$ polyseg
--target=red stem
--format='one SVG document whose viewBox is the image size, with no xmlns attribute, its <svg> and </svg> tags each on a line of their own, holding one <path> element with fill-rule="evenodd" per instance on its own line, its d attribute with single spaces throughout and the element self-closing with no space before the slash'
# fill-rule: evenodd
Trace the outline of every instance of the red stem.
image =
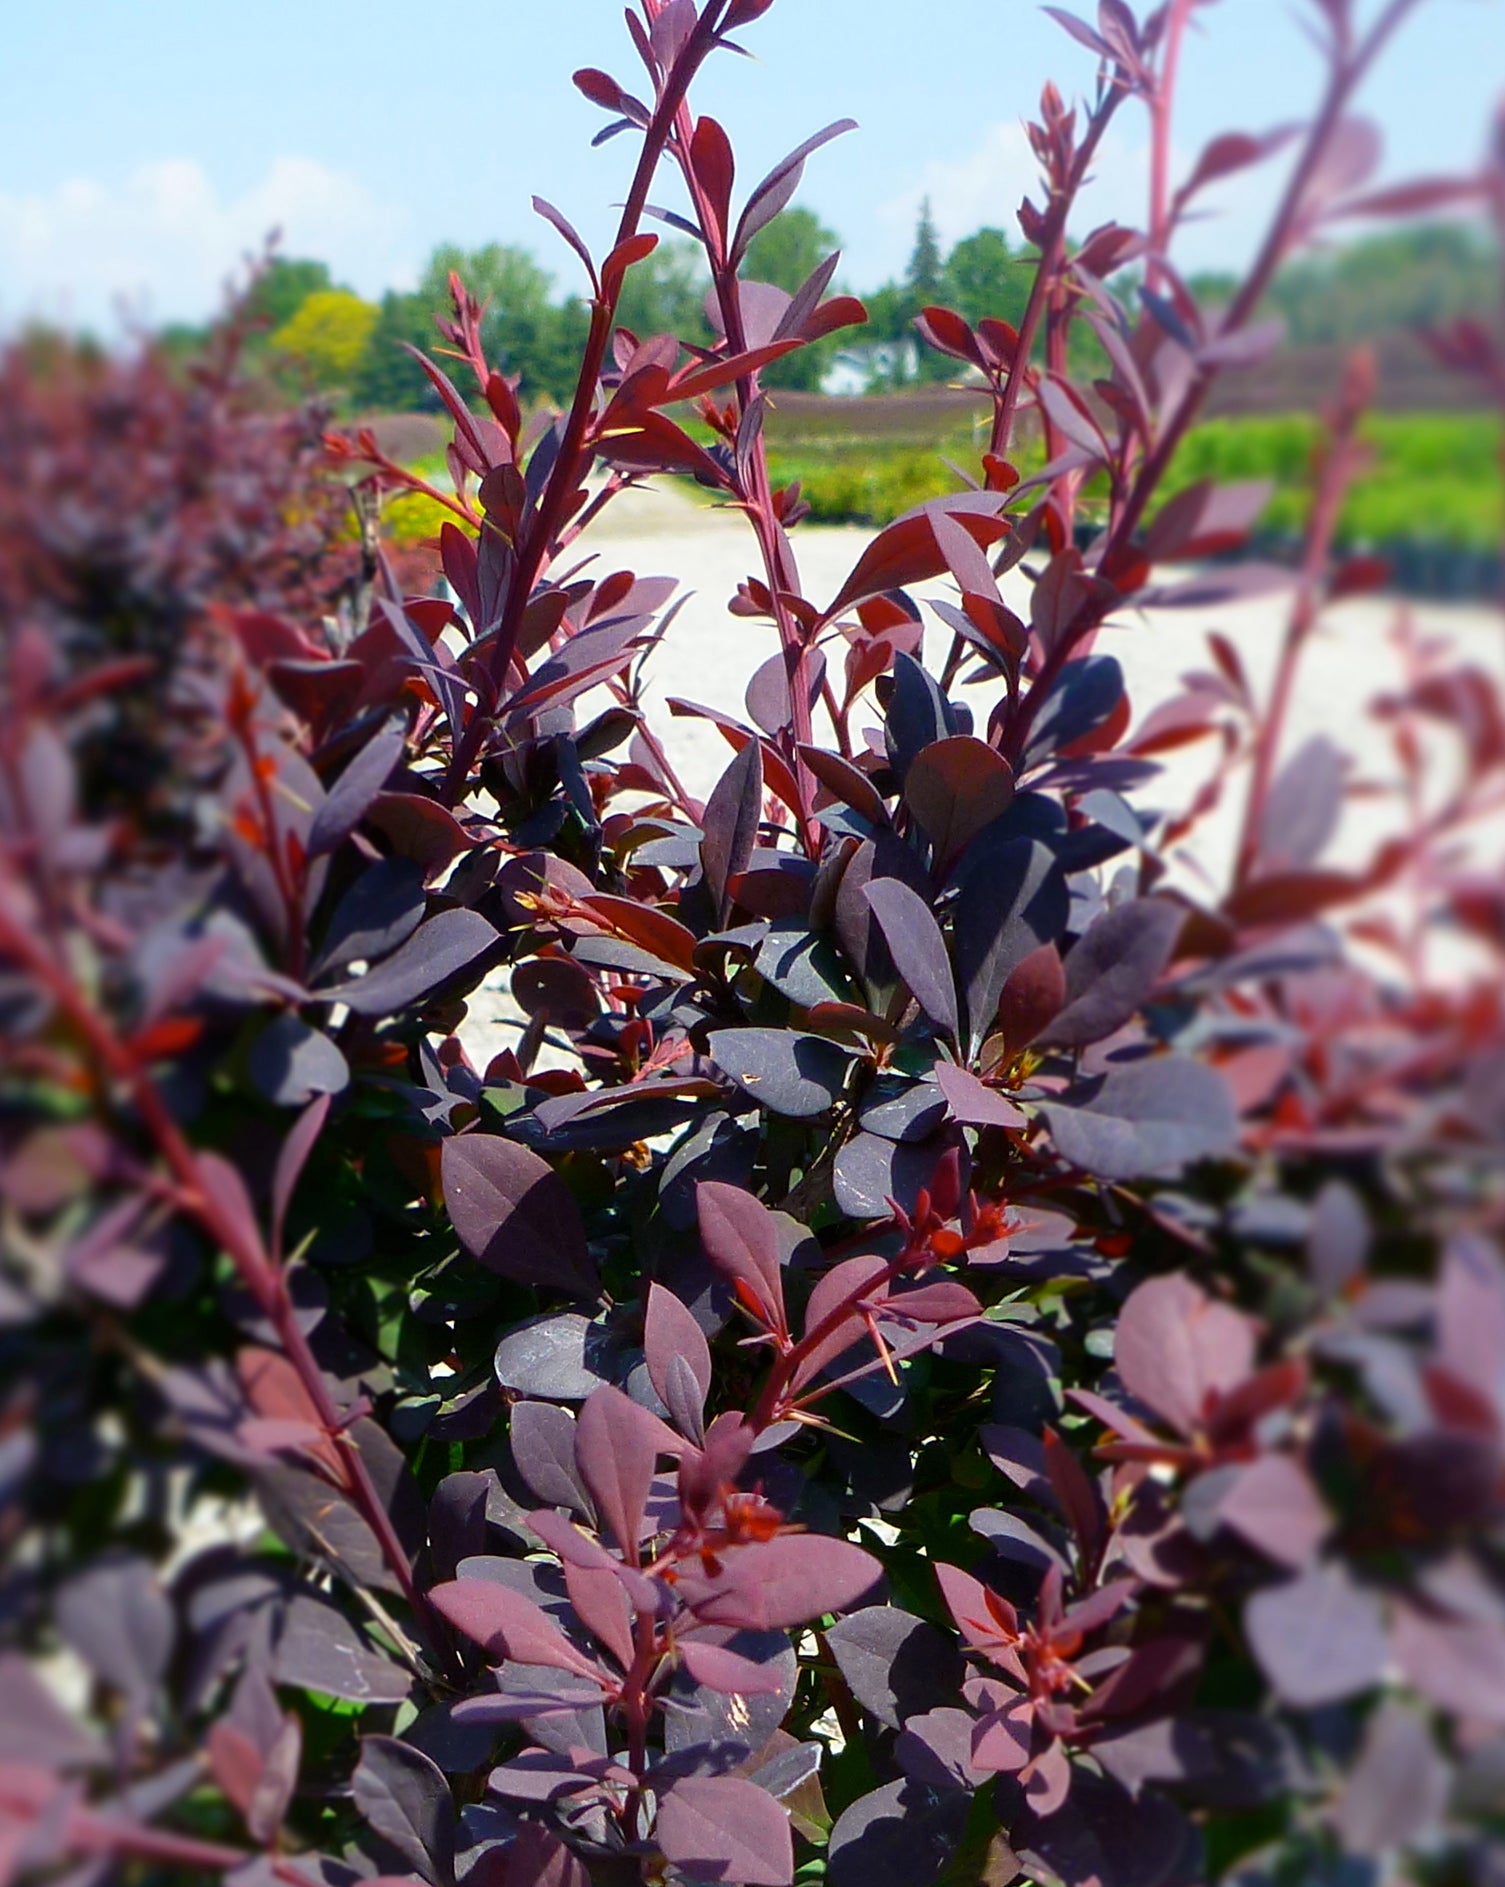
<svg viewBox="0 0 1505 1887">
<path fill-rule="evenodd" d="M 361 1455 L 348 1440 L 344 1417 L 335 1404 L 322 1371 L 309 1346 L 286 1287 L 285 1274 L 274 1268 L 264 1251 L 203 1190 L 196 1158 L 154 1083 L 104 1017 L 96 1012 L 59 962 L 54 962 L 0 907 L 0 948 L 17 958 L 50 993 L 81 1034 L 102 1069 L 129 1092 L 160 1153 L 174 1175 L 184 1205 L 231 1260 L 241 1280 L 272 1323 L 282 1349 L 295 1370 L 327 1435 L 341 1448 L 347 1490 L 375 1538 L 404 1597 L 419 1617 L 426 1614 L 406 1553 Z"/>
<path fill-rule="evenodd" d="M 620 279 L 611 295 L 599 295 L 592 304 L 591 323 L 576 389 L 557 459 L 531 523 L 516 546 L 505 607 L 488 663 L 495 698 L 503 690 L 524 614 L 535 583 L 547 563 L 573 497 L 594 454 L 589 438 L 599 380 L 607 353 L 621 287 Z M 649 124 L 613 246 L 618 247 L 638 232 L 653 176 L 668 142 L 688 86 L 716 42 L 727 0 L 711 0 L 666 77 Z M 451 806 L 462 792 L 490 725 L 489 704 L 478 701 L 454 753 L 441 797 Z"/>
</svg>

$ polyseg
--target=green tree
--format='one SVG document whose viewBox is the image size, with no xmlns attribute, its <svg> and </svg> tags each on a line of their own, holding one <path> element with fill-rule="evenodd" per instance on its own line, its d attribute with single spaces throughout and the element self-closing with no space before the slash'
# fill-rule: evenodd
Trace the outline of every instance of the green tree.
<svg viewBox="0 0 1505 1887">
<path fill-rule="evenodd" d="M 311 296 L 335 288 L 327 265 L 321 261 L 275 255 L 256 276 L 245 299 L 243 312 L 271 333 L 285 325 Z"/>
<path fill-rule="evenodd" d="M 1024 313 L 1030 286 L 1032 257 L 1012 254 L 1005 232 L 989 225 L 960 240 L 952 249 L 946 261 L 940 295 L 941 303 L 956 310 L 971 324 L 987 317 L 1004 320 L 1017 327 Z"/>
<path fill-rule="evenodd" d="M 784 210 L 753 238 L 742 270 L 747 279 L 770 283 L 793 295 L 832 252 L 840 248 L 840 238 L 809 208 L 796 207 Z M 848 338 L 842 334 L 826 338 L 768 367 L 762 377 L 770 387 L 815 392 Z"/>
<path fill-rule="evenodd" d="M 379 316 L 378 308 L 344 289 L 325 289 L 307 296 L 294 314 L 271 335 L 270 346 L 275 355 L 290 363 L 319 390 L 333 392 L 349 390 L 356 380 Z"/>
<path fill-rule="evenodd" d="M 935 301 L 941 290 L 943 275 L 942 256 L 937 232 L 932 216 L 930 199 L 927 195 L 923 200 L 917 222 L 915 240 L 905 279 L 915 300 L 916 310 Z"/>
</svg>

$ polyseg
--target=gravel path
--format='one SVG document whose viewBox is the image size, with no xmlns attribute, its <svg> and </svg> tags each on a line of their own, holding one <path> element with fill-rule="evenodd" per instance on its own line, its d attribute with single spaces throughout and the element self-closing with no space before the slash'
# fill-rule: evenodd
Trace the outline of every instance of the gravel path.
<svg viewBox="0 0 1505 1887">
<path fill-rule="evenodd" d="M 665 698 L 675 695 L 744 716 L 747 681 L 777 647 L 772 625 L 731 616 L 726 607 L 739 582 L 761 569 L 746 521 L 672 488 L 629 492 L 613 503 L 577 547 L 597 557 L 596 575 L 626 568 L 641 576 L 673 574 L 691 595 L 648 665 L 647 711 L 688 791 L 703 799 L 732 757 L 723 737 L 707 724 L 670 715 Z M 1354 755 L 1366 780 L 1389 780 L 1393 774 L 1385 743 L 1365 711 L 1373 697 L 1403 688 L 1403 672 L 1392 632 L 1403 606 L 1426 635 L 1443 638 L 1492 675 L 1505 693 L 1505 621 L 1492 609 L 1367 598 L 1334 605 L 1309 645 L 1287 730 L 1287 753 L 1314 734 L 1325 733 Z M 1281 595 L 1251 601 L 1155 612 L 1131 611 L 1103 631 L 1097 646 L 1123 663 L 1137 723 L 1173 693 L 1186 671 L 1207 667 L 1206 634 L 1221 629 L 1236 646 L 1256 691 L 1268 688 L 1289 606 Z M 863 528 L 803 525 L 793 536 L 806 594 L 822 605 L 833 597 L 872 534 Z M 1222 880 L 1235 843 L 1241 799 L 1236 790 L 1180 856 L 1186 882 Z M 1341 834 L 1324 863 L 1357 865 L 1369 855 L 1376 837 L 1393 830 L 1394 806 L 1379 798 L 1350 804 Z M 1163 776 L 1140 796 L 1145 805 L 1182 806 L 1217 760 L 1212 742 L 1203 742 L 1165 758 Z M 478 991 L 464 1035 L 483 1063 L 498 1043 L 492 1027 L 507 1011 L 498 991 Z M 927 611 L 927 656 L 943 662 L 950 633 Z M 1016 577 L 1004 589 L 1016 607 L 1026 607 L 1027 583 Z M 954 594 L 954 586 L 941 582 L 919 587 L 918 596 Z M 979 721 L 991 696 L 978 689 Z"/>
</svg>

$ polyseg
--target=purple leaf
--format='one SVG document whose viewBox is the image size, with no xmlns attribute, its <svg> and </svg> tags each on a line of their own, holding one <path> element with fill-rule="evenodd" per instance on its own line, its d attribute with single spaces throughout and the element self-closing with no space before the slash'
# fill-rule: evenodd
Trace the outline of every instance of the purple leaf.
<svg viewBox="0 0 1505 1887">
<path fill-rule="evenodd" d="M 655 1473 L 662 1424 L 617 1388 L 605 1384 L 586 1400 L 576 1424 L 576 1463 L 604 1526 L 628 1562 L 636 1564 L 650 1487 Z"/>
<path fill-rule="evenodd" d="M 839 1669 L 857 1702 L 887 1727 L 898 1730 L 905 1720 L 949 1702 L 959 1691 L 963 1674 L 962 1661 L 953 1641 L 935 1627 L 893 1606 L 877 1606 L 854 1612 L 836 1622 L 825 1635 Z"/>
<path fill-rule="evenodd" d="M 779 1028 L 723 1028 L 708 1037 L 711 1056 L 729 1078 L 769 1112 L 796 1118 L 814 1118 L 833 1107 L 844 1089 L 851 1066 L 851 1050 L 822 1037 Z"/>
<path fill-rule="evenodd" d="M 460 908 L 443 911 L 422 925 L 392 955 L 355 979 L 319 990 L 320 1001 L 342 1003 L 359 1015 L 391 1016 L 434 994 L 441 986 L 495 947 L 499 935 L 491 924 L 476 911 Z"/>
<path fill-rule="evenodd" d="M 928 1017 L 954 1039 L 959 1029 L 957 997 L 944 938 L 929 905 L 899 879 L 881 878 L 868 883 L 863 893 L 879 924 L 899 974 Z"/>
<path fill-rule="evenodd" d="M 353 832 L 405 753 L 406 737 L 404 729 L 395 727 L 379 732 L 351 759 L 315 813 L 305 845 L 310 858 L 334 851 Z"/>
<path fill-rule="evenodd" d="M 645 1322 L 645 1350 L 648 1373 L 662 1401 L 669 1404 L 667 1389 L 671 1361 L 678 1358 L 687 1365 L 702 1406 L 710 1390 L 712 1375 L 711 1357 L 705 1334 L 690 1312 L 677 1296 L 655 1282 L 650 1284 Z"/>
<path fill-rule="evenodd" d="M 680 1589 L 693 1611 L 707 1623 L 757 1630 L 789 1629 L 824 1614 L 844 1610 L 871 1591 L 882 1576 L 882 1567 L 871 1555 L 847 1542 L 815 1535 L 787 1534 L 767 1542 L 730 1547 L 720 1555 L 721 1573 L 704 1578 L 683 1572 Z"/>
<path fill-rule="evenodd" d="M 1326 1300 L 1334 1299 L 1354 1280 L 1364 1274 L 1372 1235 L 1368 1214 L 1358 1193 L 1345 1181 L 1336 1177 L 1325 1182 L 1313 1203 L 1307 1238 L 1307 1259 L 1313 1282 Z"/>
<path fill-rule="evenodd" d="M 798 187 L 806 159 L 826 143 L 856 126 L 855 120 L 845 119 L 836 122 L 806 140 L 775 167 L 751 193 L 738 224 L 730 255 L 734 263 L 740 261 L 753 237 L 783 209 Z"/>
<path fill-rule="evenodd" d="M 352 1796 L 361 1817 L 433 1887 L 452 1887 L 454 1876 L 456 1813 L 449 1786 L 437 1765 L 409 1743 L 385 1735 L 370 1735 L 360 1738 L 360 1756 L 352 1778 Z"/>
<path fill-rule="evenodd" d="M 1337 746 L 1324 735 L 1315 735 L 1302 746 L 1279 771 L 1268 796 L 1259 830 L 1259 859 L 1261 875 L 1315 866 L 1336 830 L 1342 809 L 1345 760 Z"/>
<path fill-rule="evenodd" d="M 970 735 L 955 735 L 934 742 L 916 755 L 905 774 L 903 796 L 931 841 L 937 866 L 941 867 L 965 847 L 979 832 L 1006 811 L 1014 798 L 1014 776 L 1006 761 L 988 744 Z M 958 535 L 975 550 L 971 537 L 958 529 Z"/>
<path fill-rule="evenodd" d="M 762 811 L 763 777 L 761 741 L 749 739 L 734 758 L 707 800 L 702 818 L 703 834 L 699 852 L 705 881 L 720 918 L 724 921 L 730 905 L 730 881 L 747 870 L 755 845 Z"/>
<path fill-rule="evenodd" d="M 696 1683 L 726 1695 L 774 1695 L 783 1693 L 783 1675 L 776 1665 L 745 1657 L 722 1645 L 690 1639 L 680 1642 L 679 1653 L 683 1666 Z"/>
<path fill-rule="evenodd" d="M 291 1685 L 357 1704 L 403 1702 L 412 1690 L 413 1679 L 405 1669 L 371 1649 L 336 1606 L 301 1593 L 291 1601 L 274 1648 L 268 1674 L 275 1683 Z"/>
<path fill-rule="evenodd" d="M 388 858 L 373 865 L 358 877 L 336 906 L 312 971 L 316 977 L 330 974 L 360 959 L 371 963 L 386 958 L 410 936 L 422 920 L 426 905 L 420 866 L 406 858 Z"/>
<path fill-rule="evenodd" d="M 1362 1589 L 1343 1565 L 1331 1564 L 1312 1569 L 1287 1582 L 1255 1594 L 1245 1609 L 1245 1629 L 1257 1661 L 1282 1701 L 1299 1709 L 1315 1709 L 1373 1689 L 1385 1672 L 1388 1650 L 1380 1604 L 1373 1594 Z"/>
<path fill-rule="evenodd" d="M 478 1887 L 591 1887 L 591 1875 L 584 1862 L 567 1847 L 552 1831 L 538 1823 L 524 1823 L 510 1846 L 505 1850 L 504 1871 L 498 1879 L 489 1875 Z M 485 1864 L 483 1860 L 467 1878 L 474 1881 Z"/>
<path fill-rule="evenodd" d="M 957 981 L 965 997 L 970 1044 L 974 1050 L 993 1025 L 1003 988 L 1011 972 L 1038 948 L 1057 941 L 1067 926 L 1069 898 L 1064 877 L 1052 851 L 1040 841 L 1025 837 L 999 838 L 985 832 L 964 854 L 954 928 L 954 960 Z"/>
<path fill-rule="evenodd" d="M 1254 1363 L 1254 1330 L 1248 1319 L 1230 1307 L 1212 1300 L 1182 1273 L 1142 1283 L 1125 1302 L 1115 1334 L 1114 1356 L 1118 1373 L 1130 1393 L 1166 1419 L 1179 1433 L 1188 1434 L 1201 1423 L 1212 1393 L 1226 1393 L 1249 1377 Z"/>
<path fill-rule="evenodd" d="M 256 1036 L 247 1055 L 247 1072 L 257 1091 L 276 1106 L 306 1107 L 314 1097 L 326 1097 L 343 1092 L 349 1084 L 350 1070 L 344 1055 L 329 1036 L 309 1025 L 292 1012 L 275 1016 Z"/>
<path fill-rule="evenodd" d="M 1197 1160 L 1229 1156 L 1237 1145 L 1238 1120 L 1231 1092 L 1223 1076 L 1206 1064 L 1179 1055 L 1160 1055 L 1113 1066 L 1086 1102 L 1050 1101 L 1041 1104 L 1058 1151 L 1066 1160 L 1098 1178 L 1112 1180 L 1175 1178 Z"/>
<path fill-rule="evenodd" d="M 702 1246 L 714 1267 L 734 1290 L 740 1282 L 762 1308 L 768 1325 L 783 1329 L 785 1322 L 780 1251 L 777 1224 L 768 1208 L 751 1194 L 738 1187 L 717 1181 L 702 1181 L 696 1188 L 696 1209 Z"/>
<path fill-rule="evenodd" d="M 172 1652 L 176 1631 L 173 1610 L 150 1564 L 143 1559 L 121 1555 L 104 1559 L 70 1579 L 58 1593 L 54 1611 L 60 1633 L 96 1675 L 136 1707 L 153 1697 Z"/>
<path fill-rule="evenodd" d="M 986 1085 L 968 1070 L 956 1064 L 937 1062 L 934 1073 L 952 1118 L 964 1124 L 1018 1129 L 1027 1125 L 1027 1118 L 999 1091 Z"/>
<path fill-rule="evenodd" d="M 429 1595 L 431 1603 L 457 1630 L 481 1646 L 493 1663 L 506 1658 L 515 1662 L 567 1671 L 594 1679 L 594 1665 L 572 1646 L 541 1607 L 521 1592 L 487 1579 L 463 1579 L 434 1586 Z"/>
<path fill-rule="evenodd" d="M 1333 1817 L 1345 1851 L 1378 1860 L 1397 1849 L 1417 1846 L 1433 1834 L 1446 1809 L 1453 1777 L 1424 1718 L 1395 1700 L 1385 1700 L 1368 1721 L 1358 1757 L 1347 1776 Z"/>
<path fill-rule="evenodd" d="M 1333 1522 L 1308 1472 L 1292 1458 L 1272 1453 L 1237 1471 L 1233 1484 L 1218 1506 L 1219 1519 L 1257 1550 L 1281 1565 L 1296 1571 L 1310 1564 L 1332 1531 Z"/>
<path fill-rule="evenodd" d="M 328 1095 L 321 1095 L 307 1106 L 285 1138 L 274 1169 L 272 1196 L 272 1238 L 274 1250 L 280 1251 L 283 1244 L 285 1220 L 292 1196 L 307 1160 L 315 1145 L 327 1119 L 330 1104 Z"/>
<path fill-rule="evenodd" d="M 732 1777 L 695 1776 L 677 1781 L 661 1799 L 654 1833 L 665 1858 L 697 1881 L 735 1883 L 740 1887 L 788 1887 L 793 1878 L 793 1844 L 788 1816 L 778 1802 L 751 1782 Z"/>
<path fill-rule="evenodd" d="M 852 1803 L 843 1812 L 830 1832 L 826 1877 L 831 1887 L 928 1887 L 942 1874 L 958 1847 L 967 1828 L 969 1795 L 962 1790 L 940 1789 L 906 1778 L 888 1783 Z"/>
<path fill-rule="evenodd" d="M 509 1417 L 509 1438 L 516 1468 L 536 1497 L 552 1506 L 563 1506 L 588 1519 L 595 1519 L 589 1496 L 575 1463 L 575 1419 L 564 1410 L 549 1402 L 525 1401 L 514 1404 Z"/>
<path fill-rule="evenodd" d="M 1072 949 L 1065 962 L 1066 1004 L 1042 1033 L 1043 1040 L 1059 1046 L 1082 1047 L 1114 1035 L 1143 1005 L 1169 962 L 1187 915 L 1183 907 L 1163 898 L 1137 898 L 1118 906 L 1097 919 Z"/>
<path fill-rule="evenodd" d="M 441 1173 L 447 1210 L 465 1249 L 484 1266 L 523 1283 L 580 1294 L 594 1294 L 599 1284 L 577 1205 L 562 1179 L 536 1153 L 496 1135 L 469 1134 L 446 1139 L 441 1151 Z"/>
</svg>

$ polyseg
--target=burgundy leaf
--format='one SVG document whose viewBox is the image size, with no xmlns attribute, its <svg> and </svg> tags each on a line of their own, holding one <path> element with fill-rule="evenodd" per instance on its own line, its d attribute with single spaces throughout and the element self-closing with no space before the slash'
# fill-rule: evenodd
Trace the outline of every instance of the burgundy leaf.
<svg viewBox="0 0 1505 1887">
<path fill-rule="evenodd" d="M 645 1322 L 645 1350 L 648 1371 L 661 1400 L 668 1401 L 665 1390 L 671 1358 L 680 1357 L 688 1364 L 702 1403 L 710 1390 L 712 1375 L 710 1351 L 703 1330 L 678 1297 L 655 1282 L 650 1284 Z"/>
<path fill-rule="evenodd" d="M 478 1644 L 494 1662 L 509 1659 L 517 1663 L 543 1666 L 593 1678 L 598 1674 L 590 1661 L 574 1648 L 540 1606 L 520 1592 L 487 1579 L 463 1579 L 434 1586 L 429 1595 L 432 1605 L 459 1631 Z"/>
<path fill-rule="evenodd" d="M 648 1497 L 656 1468 L 660 1427 L 655 1418 L 615 1387 L 605 1384 L 586 1400 L 576 1424 L 576 1462 L 603 1524 L 629 1562 L 636 1564 Z"/>
<path fill-rule="evenodd" d="M 776 1222 L 766 1206 L 744 1189 L 717 1181 L 704 1181 L 696 1187 L 696 1208 L 702 1245 L 712 1264 L 732 1288 L 744 1287 L 771 1329 L 785 1329 L 781 1260 Z"/>
<path fill-rule="evenodd" d="M 944 937 L 928 905 L 902 881 L 890 878 L 875 879 L 866 886 L 863 894 L 877 919 L 898 972 L 927 1015 L 954 1040 L 960 1028 L 956 992 Z"/>
<path fill-rule="evenodd" d="M 736 1883 L 740 1887 L 788 1887 L 793 1879 L 793 1845 L 788 1815 L 776 1800 L 755 1784 L 733 1777 L 691 1776 L 674 1783 L 660 1801 L 654 1834 L 667 1860 L 698 1881 Z"/>
<path fill-rule="evenodd" d="M 441 1176 L 449 1215 L 466 1250 L 487 1267 L 520 1282 L 571 1293 L 594 1294 L 598 1284 L 577 1205 L 563 1181 L 537 1154 L 497 1135 L 469 1134 L 445 1139 L 441 1153 Z"/>
<path fill-rule="evenodd" d="M 435 993 L 444 984 L 497 945 L 496 929 L 477 911 L 459 908 L 443 911 L 420 926 L 391 956 L 356 978 L 318 991 L 320 1001 L 342 1003 L 359 1015 L 386 1016 L 405 1009 Z"/>
<path fill-rule="evenodd" d="M 1006 761 L 986 743 L 968 735 L 955 735 L 931 744 L 916 755 L 905 774 L 903 796 L 933 844 L 937 868 L 949 863 L 981 830 L 1006 811 L 1014 798 L 1014 776 Z"/>
</svg>

